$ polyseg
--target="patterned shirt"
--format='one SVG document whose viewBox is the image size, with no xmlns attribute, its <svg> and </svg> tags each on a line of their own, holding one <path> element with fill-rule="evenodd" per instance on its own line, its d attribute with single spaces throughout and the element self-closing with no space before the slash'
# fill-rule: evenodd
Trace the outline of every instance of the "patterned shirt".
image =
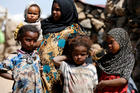
<svg viewBox="0 0 140 93">
<path fill-rule="evenodd" d="M 0 63 L 0 70 L 10 70 L 12 71 L 13 79 L 14 77 L 13 93 L 42 93 L 42 86 L 40 74 L 39 69 L 40 63 L 39 65 L 40 60 L 38 54 L 35 52 L 31 53 L 33 54 L 28 54 L 23 51 L 19 50 L 18 50 L 16 54 L 11 54 L 7 59 Z"/>
<path fill-rule="evenodd" d="M 44 34 L 44 38 L 41 45 L 39 49 L 39 53 L 41 61 L 41 62 L 43 65 L 43 74 L 42 78 L 43 80 L 43 84 L 47 86 L 43 86 L 45 91 L 45 93 L 46 93 L 47 90 L 50 93 L 55 90 L 53 87 L 53 86 L 55 82 L 60 80 L 59 74 L 60 76 L 60 71 L 58 72 L 55 67 L 53 62 L 52 61 L 53 58 L 59 55 L 62 55 L 63 50 L 67 39 L 73 34 L 77 34 L 78 33 L 82 35 L 85 35 L 86 34 L 81 28 L 78 24 L 75 23 L 70 26 L 69 26 L 63 30 L 59 32 L 55 33 L 49 33 L 45 35 Z M 56 90 L 57 92 L 60 90 Z M 54 87 L 56 87 L 55 85 Z M 57 89 L 59 89 L 58 87 Z"/>
<path fill-rule="evenodd" d="M 85 66 L 79 66 L 77 67 L 73 65 L 70 65 L 63 61 L 61 64 L 60 69 L 61 70 L 64 77 L 64 84 L 63 93 L 94 93 L 94 89 L 98 83 L 97 74 L 95 66 L 91 64 L 89 64 Z"/>
</svg>

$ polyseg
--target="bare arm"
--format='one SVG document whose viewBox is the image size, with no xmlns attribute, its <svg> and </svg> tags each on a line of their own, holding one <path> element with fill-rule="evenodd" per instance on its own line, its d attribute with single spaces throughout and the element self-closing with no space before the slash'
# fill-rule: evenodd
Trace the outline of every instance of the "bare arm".
<svg viewBox="0 0 140 93">
<path fill-rule="evenodd" d="M 121 86 L 125 85 L 127 82 L 128 81 L 124 78 L 117 78 L 119 79 L 107 80 L 101 80 L 97 86 L 97 88 L 101 90 L 105 87 L 106 87 L 113 86 L 111 87 L 115 86 L 113 87 Z"/>
<path fill-rule="evenodd" d="M 54 63 L 56 66 L 60 66 L 61 62 L 67 59 L 68 58 L 64 55 L 60 56 L 58 56 L 53 58 Z"/>
<path fill-rule="evenodd" d="M 0 71 L 0 76 L 6 79 L 13 80 L 13 78 L 11 74 L 6 71 Z"/>
</svg>

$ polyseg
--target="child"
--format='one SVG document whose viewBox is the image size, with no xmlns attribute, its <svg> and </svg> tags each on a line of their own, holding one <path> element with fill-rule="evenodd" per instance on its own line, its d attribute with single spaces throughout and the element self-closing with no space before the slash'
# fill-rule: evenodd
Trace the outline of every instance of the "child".
<svg viewBox="0 0 140 93">
<path fill-rule="evenodd" d="M 31 25 L 35 25 L 37 27 L 40 34 L 37 45 L 36 44 L 37 47 L 40 46 L 41 41 L 43 38 L 42 33 L 40 20 L 41 10 L 39 6 L 40 5 L 35 4 L 31 4 L 25 9 L 24 14 L 24 18 L 25 18 L 24 22 L 19 24 L 16 29 L 14 33 L 15 40 L 17 38 L 17 34 L 20 27 L 24 25 L 28 25 L 26 24 Z"/>
<path fill-rule="evenodd" d="M 8 79 L 13 80 L 14 80 L 13 89 L 13 93 L 42 93 L 42 85 L 40 75 L 40 70 L 39 72 L 40 63 L 39 65 L 40 60 L 38 55 L 36 51 L 35 50 L 35 46 L 34 46 L 37 41 L 38 37 L 39 37 L 39 33 L 38 29 L 34 26 L 30 25 L 23 25 L 19 30 L 17 36 L 17 40 L 21 45 L 21 49 L 16 51 L 18 52 L 17 53 L 9 55 L 9 57 L 5 60 L 0 63 L 0 76 L 1 76 Z M 7 73 L 8 70 L 11 70 L 12 72 L 12 74 Z"/>
<path fill-rule="evenodd" d="M 91 64 L 86 63 L 86 58 L 87 58 L 89 54 L 89 50 L 91 45 L 91 41 L 87 36 L 83 36 L 77 35 L 75 38 L 68 40 L 68 46 L 65 46 L 69 48 L 69 50 L 67 52 L 68 55 L 64 56 L 58 56 L 53 59 L 56 66 L 60 66 L 60 70 L 62 71 L 62 74 L 64 78 L 64 82 L 63 93 L 94 93 L 94 89 L 96 86 L 98 82 L 96 70 L 95 66 Z"/>
<path fill-rule="evenodd" d="M 52 61 L 53 58 L 59 55 L 63 55 L 62 54 L 65 44 L 65 42 L 70 35 L 74 33 L 74 34 L 78 33 L 83 34 L 85 34 L 85 31 L 82 30 L 80 24 L 79 26 L 78 18 L 78 14 L 73 0 L 53 0 L 51 15 L 50 17 L 45 19 L 41 21 L 41 26 L 43 33 L 43 40 L 41 45 L 39 49 L 40 58 L 43 66 L 43 76 L 42 76 L 44 83 L 43 81 L 43 85 L 47 85 L 43 88 L 45 92 L 46 93 L 46 91 L 49 93 L 51 93 L 55 90 L 53 87 L 55 81 L 60 81 L 59 76 L 61 74 L 57 73 L 58 71 L 55 67 L 53 62 Z M 57 88 L 56 91 L 58 92 L 60 88 Z M 55 87 L 56 89 L 56 86 Z"/>
<path fill-rule="evenodd" d="M 128 81 L 130 77 L 132 70 L 134 66 L 135 61 L 134 56 L 132 49 L 131 42 L 127 33 L 124 29 L 120 28 L 115 28 L 111 30 L 107 33 L 106 40 L 108 48 L 108 53 L 104 56 L 97 62 L 101 72 L 101 75 L 99 77 L 99 84 L 97 86 L 98 93 L 127 93 L 128 83 Z"/>
</svg>

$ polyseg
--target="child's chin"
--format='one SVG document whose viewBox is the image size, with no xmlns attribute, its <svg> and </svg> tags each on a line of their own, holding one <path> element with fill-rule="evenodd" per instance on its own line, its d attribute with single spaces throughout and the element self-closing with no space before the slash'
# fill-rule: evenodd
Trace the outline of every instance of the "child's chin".
<svg viewBox="0 0 140 93">
<path fill-rule="evenodd" d="M 74 63 L 78 66 L 79 65 L 83 65 L 85 63 L 81 62 L 76 62 L 78 63 Z"/>
<path fill-rule="evenodd" d="M 35 50 L 33 49 L 30 49 L 26 51 L 30 52 L 33 52 Z"/>
</svg>

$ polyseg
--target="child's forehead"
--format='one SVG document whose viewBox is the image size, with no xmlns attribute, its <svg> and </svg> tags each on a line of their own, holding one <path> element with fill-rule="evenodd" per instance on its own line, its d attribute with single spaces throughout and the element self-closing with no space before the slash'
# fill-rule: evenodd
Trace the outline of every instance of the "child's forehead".
<svg viewBox="0 0 140 93">
<path fill-rule="evenodd" d="M 32 31 L 28 30 L 24 32 L 26 33 L 24 34 L 30 34 L 31 33 L 36 34 L 40 34 L 36 31 Z"/>
<path fill-rule="evenodd" d="M 39 35 L 39 33 L 37 32 L 30 31 L 26 31 L 22 34 L 24 34 L 24 36 L 30 36 Z"/>
<path fill-rule="evenodd" d="M 23 36 L 24 40 L 25 38 L 28 39 L 37 39 L 39 36 L 37 32 L 33 32 L 29 31 L 27 33 L 26 31 L 24 35 Z"/>
<path fill-rule="evenodd" d="M 86 50 L 87 52 L 87 47 L 83 45 L 77 45 L 79 46 L 75 46 L 73 50 L 74 51 L 85 51 Z"/>
</svg>

